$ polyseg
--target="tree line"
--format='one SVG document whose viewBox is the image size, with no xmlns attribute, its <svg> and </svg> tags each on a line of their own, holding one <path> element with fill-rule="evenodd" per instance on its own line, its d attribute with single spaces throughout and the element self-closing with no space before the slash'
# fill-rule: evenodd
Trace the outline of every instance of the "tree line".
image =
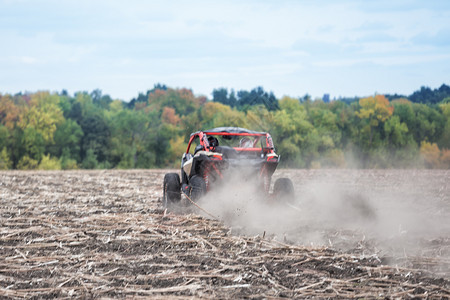
<svg viewBox="0 0 450 300">
<path fill-rule="evenodd" d="M 237 126 L 271 133 L 283 165 L 300 168 L 334 168 L 338 167 L 379 168 L 450 168 L 450 87 L 443 85 L 439 89 L 422 88 L 409 96 L 397 95 L 375 95 L 363 98 L 350 98 L 327 102 L 306 95 L 300 98 L 286 97 L 279 99 L 259 86 L 251 91 L 230 91 L 222 88 L 213 90 L 212 99 L 195 95 L 191 89 L 172 88 L 160 84 L 128 102 L 113 99 L 99 90 L 80 92 L 70 95 L 65 91 L 52 93 L 47 91 L 12 95 L 0 93 L 0 169 L 48 169 L 147 168 L 179 167 L 181 154 L 185 151 L 190 133 L 198 130 L 224 126 Z"/>
</svg>

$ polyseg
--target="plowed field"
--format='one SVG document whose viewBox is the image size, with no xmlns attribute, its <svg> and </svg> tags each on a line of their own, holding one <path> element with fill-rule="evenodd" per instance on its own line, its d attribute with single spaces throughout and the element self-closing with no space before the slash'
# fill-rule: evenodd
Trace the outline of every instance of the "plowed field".
<svg viewBox="0 0 450 300">
<path fill-rule="evenodd" d="M 450 298 L 450 171 L 420 170 L 278 170 L 274 177 L 290 177 L 294 182 L 297 198 L 294 204 L 277 203 L 276 199 L 261 201 L 245 188 L 245 182 L 230 185 L 226 189 L 212 193 L 198 203 L 204 211 L 190 207 L 171 212 L 162 208 L 162 179 L 167 170 L 105 171 L 12 171 L 0 172 L 0 298 L 148 298 L 279 298 L 283 297 L 404 298 L 412 297 L 436 299 Z"/>
</svg>

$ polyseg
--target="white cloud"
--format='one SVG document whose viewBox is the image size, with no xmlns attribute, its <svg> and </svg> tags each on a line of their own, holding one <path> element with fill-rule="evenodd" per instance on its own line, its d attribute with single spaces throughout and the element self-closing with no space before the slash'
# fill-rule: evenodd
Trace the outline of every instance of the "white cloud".
<svg viewBox="0 0 450 300">
<path fill-rule="evenodd" d="M 36 58 L 28 56 L 21 56 L 23 57 L 18 57 L 18 60 L 25 64 L 35 64 L 39 61 Z"/>
<path fill-rule="evenodd" d="M 237 89 L 248 89 L 261 85 L 268 90 L 276 90 L 278 94 L 302 95 L 308 92 L 317 96 L 330 91 L 332 86 L 336 93 L 352 95 L 355 88 L 346 82 L 359 81 L 358 91 L 374 92 L 374 84 L 351 76 L 361 76 L 361 67 L 374 68 L 366 73 L 380 72 L 377 66 L 396 74 L 399 86 L 410 84 L 410 92 L 418 88 L 419 75 L 412 79 L 411 70 L 423 69 L 423 83 L 447 80 L 449 74 L 442 68 L 432 70 L 434 64 L 450 65 L 448 53 L 450 45 L 446 33 L 450 32 L 450 6 L 442 2 L 435 8 L 420 1 L 395 2 L 323 1 L 287 1 L 271 2 L 251 0 L 216 2 L 201 0 L 160 2 L 152 1 L 91 1 L 83 0 L 0 1 L 0 35 L 5 46 L 0 48 L 0 77 L 4 88 L 9 92 L 31 88 L 39 84 L 38 88 L 81 90 L 99 88 L 114 96 L 128 100 L 158 82 L 180 87 L 187 85 L 197 93 L 210 94 L 213 88 L 225 86 Z M 349 77 L 342 84 L 334 84 L 338 81 L 330 71 Z M 393 85 L 386 80 L 386 87 Z"/>
</svg>

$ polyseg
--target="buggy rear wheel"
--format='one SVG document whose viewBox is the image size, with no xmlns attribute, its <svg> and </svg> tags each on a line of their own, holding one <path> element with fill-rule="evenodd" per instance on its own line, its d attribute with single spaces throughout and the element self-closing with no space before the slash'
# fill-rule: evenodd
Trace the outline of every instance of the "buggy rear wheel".
<svg viewBox="0 0 450 300">
<path fill-rule="evenodd" d="M 180 178 L 178 174 L 176 173 L 168 173 L 164 176 L 163 193 L 163 205 L 166 209 L 167 208 L 174 204 L 178 203 L 181 199 L 181 189 Z"/>
<path fill-rule="evenodd" d="M 195 175 L 190 179 L 190 197 L 192 201 L 196 202 L 202 197 L 203 197 L 206 192 L 206 185 L 205 181 L 201 176 Z"/>
<path fill-rule="evenodd" d="M 294 203 L 295 199 L 295 195 L 294 188 L 292 181 L 288 178 L 280 178 L 275 181 L 273 192 L 274 196 L 282 201 L 285 201 L 289 203 Z"/>
</svg>

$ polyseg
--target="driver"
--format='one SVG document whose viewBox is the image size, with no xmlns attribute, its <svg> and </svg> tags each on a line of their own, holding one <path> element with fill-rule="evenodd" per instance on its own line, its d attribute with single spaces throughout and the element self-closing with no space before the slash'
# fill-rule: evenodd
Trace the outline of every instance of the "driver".
<svg viewBox="0 0 450 300">
<path fill-rule="evenodd" d="M 209 136 L 208 138 L 208 142 L 211 149 L 214 149 L 219 146 L 219 142 L 217 138 L 213 136 Z"/>
</svg>

